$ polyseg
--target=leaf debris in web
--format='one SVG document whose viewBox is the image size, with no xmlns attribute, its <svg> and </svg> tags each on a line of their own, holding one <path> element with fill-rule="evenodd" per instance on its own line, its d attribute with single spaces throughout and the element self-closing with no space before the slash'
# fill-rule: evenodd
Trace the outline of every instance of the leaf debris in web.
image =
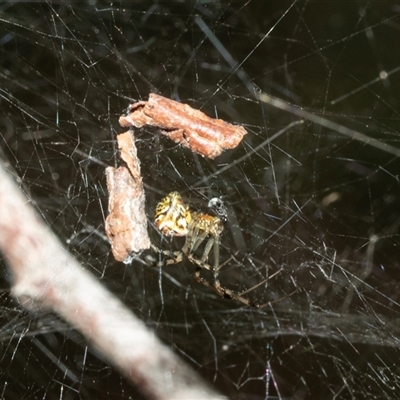
<svg viewBox="0 0 400 400">
<path fill-rule="evenodd" d="M 226 149 L 234 149 L 248 132 L 241 126 L 233 125 L 220 119 L 211 118 L 202 112 L 189 106 L 150 92 L 148 101 L 142 101 L 132 104 L 128 107 L 127 114 L 120 117 L 119 122 L 122 127 L 135 127 L 140 128 L 144 126 L 154 126 L 161 129 L 161 133 L 176 142 L 207 158 L 213 159 L 218 156 Z"/>
<path fill-rule="evenodd" d="M 147 230 L 147 219 L 145 213 L 145 197 L 142 180 L 140 173 L 140 162 L 137 156 L 137 150 L 134 141 L 133 132 L 128 131 L 117 136 L 118 145 L 121 153 L 122 160 L 126 163 L 127 167 L 121 166 L 116 169 L 110 166 L 106 170 L 107 184 L 109 195 L 109 204 L 108 206 L 109 214 L 106 219 L 105 227 L 107 236 L 110 240 L 114 257 L 118 261 L 122 261 L 129 262 L 131 253 L 150 248 L 150 241 Z"/>
</svg>

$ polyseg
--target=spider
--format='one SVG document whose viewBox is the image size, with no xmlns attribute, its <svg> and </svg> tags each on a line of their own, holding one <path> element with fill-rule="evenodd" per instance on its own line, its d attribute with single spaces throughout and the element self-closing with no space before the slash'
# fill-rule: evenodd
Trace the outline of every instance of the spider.
<svg viewBox="0 0 400 400">
<path fill-rule="evenodd" d="M 178 192 L 171 192 L 157 204 L 155 215 L 155 225 L 165 236 L 185 236 L 186 238 L 183 248 L 179 251 L 174 252 L 168 251 L 162 251 L 153 245 L 154 250 L 173 257 L 163 263 L 168 265 L 178 263 L 183 260 L 183 254 L 187 257 L 189 261 L 197 266 L 194 276 L 197 282 L 207 287 L 215 290 L 221 297 L 236 300 L 248 306 L 258 308 L 262 308 L 272 303 L 259 305 L 244 297 L 243 295 L 265 283 L 267 279 L 248 290 L 240 293 L 235 292 L 222 286 L 218 278 L 220 269 L 233 258 L 232 257 L 222 264 L 219 264 L 219 255 L 220 237 L 224 228 L 223 224 L 227 218 L 227 213 L 225 207 L 220 199 L 211 199 L 208 205 L 213 209 L 218 216 L 214 216 L 204 213 L 194 212 L 189 209 L 189 206 L 184 203 L 181 196 Z M 211 283 L 201 276 L 202 268 L 211 271 L 213 275 L 213 282 Z M 197 258 L 194 254 L 207 237 L 208 238 L 201 258 Z M 213 248 L 213 266 L 207 264 L 208 256 Z"/>
</svg>

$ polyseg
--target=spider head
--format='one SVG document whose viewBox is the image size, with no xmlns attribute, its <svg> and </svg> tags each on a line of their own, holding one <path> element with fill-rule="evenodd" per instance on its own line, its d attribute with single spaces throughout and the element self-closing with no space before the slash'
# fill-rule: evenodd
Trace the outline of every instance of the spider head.
<svg viewBox="0 0 400 400">
<path fill-rule="evenodd" d="M 222 223 L 223 223 L 227 222 L 228 218 L 228 212 L 226 207 L 223 202 L 220 198 L 215 197 L 215 198 L 210 199 L 208 203 L 208 207 L 214 212 L 216 216 L 218 216 Z"/>
</svg>

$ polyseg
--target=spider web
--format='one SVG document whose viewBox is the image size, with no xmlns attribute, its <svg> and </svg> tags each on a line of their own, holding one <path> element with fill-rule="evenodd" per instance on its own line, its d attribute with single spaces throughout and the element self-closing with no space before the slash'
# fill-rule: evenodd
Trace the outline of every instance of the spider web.
<svg viewBox="0 0 400 400">
<path fill-rule="evenodd" d="M 308 2 L 304 1 L 251 1 L 245 2 L 46 2 L 0 3 L 1 79 L 0 87 L 2 156 L 12 165 L 45 221 L 83 265 L 121 299 L 208 382 L 231 399 L 298 399 L 397 398 L 399 386 L 399 249 L 400 200 L 398 171 L 400 167 L 399 120 L 399 6 L 391 1 Z M 213 197 L 221 198 L 228 210 L 228 221 L 221 239 L 221 263 L 232 257 L 219 274 L 222 285 L 240 292 L 267 281 L 244 295 L 258 303 L 271 303 L 260 311 L 223 298 L 193 281 L 194 266 L 188 261 L 158 268 L 147 265 L 159 255 L 145 251 L 129 266 L 114 261 L 103 229 L 108 202 L 104 168 L 118 163 L 115 139 L 119 117 L 131 102 L 147 99 L 150 91 L 187 103 L 210 115 L 247 127 L 248 134 L 238 148 L 210 161 L 161 137 L 156 129 L 143 129 L 136 133 L 146 197 L 150 238 L 160 249 L 180 250 L 185 238 L 165 239 L 152 224 L 156 203 L 169 192 L 177 190 L 193 210 L 202 210 Z M 55 315 L 29 315 L 9 297 L 10 277 L 3 259 L 2 277 L 0 391 L 2 398 L 108 398 L 139 398 L 140 394 L 88 347 L 86 341 Z"/>
</svg>

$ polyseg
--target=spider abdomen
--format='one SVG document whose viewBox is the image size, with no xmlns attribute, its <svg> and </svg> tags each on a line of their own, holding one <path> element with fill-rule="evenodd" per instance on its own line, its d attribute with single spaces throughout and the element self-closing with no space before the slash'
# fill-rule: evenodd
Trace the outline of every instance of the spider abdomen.
<svg viewBox="0 0 400 400">
<path fill-rule="evenodd" d="M 191 213 L 188 206 L 184 204 L 180 194 L 177 192 L 171 192 L 159 202 L 156 208 L 155 219 L 155 225 L 164 235 L 171 236 L 186 236 L 189 231 L 189 225 L 192 220 Z"/>
</svg>

